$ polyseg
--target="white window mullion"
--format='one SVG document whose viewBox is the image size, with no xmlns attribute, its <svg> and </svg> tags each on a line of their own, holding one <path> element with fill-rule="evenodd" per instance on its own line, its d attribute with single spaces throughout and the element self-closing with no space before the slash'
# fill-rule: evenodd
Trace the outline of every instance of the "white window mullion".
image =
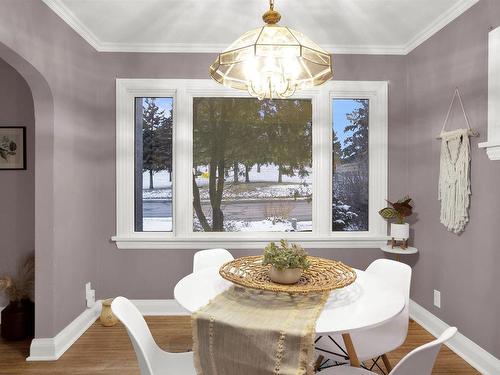
<svg viewBox="0 0 500 375">
<path fill-rule="evenodd" d="M 177 98 L 176 113 L 177 121 L 175 125 L 176 131 L 176 138 L 174 143 L 176 171 L 175 188 L 175 196 L 174 207 L 175 211 L 174 222 L 175 237 L 187 237 L 192 231 L 192 99 L 188 94 L 184 88 L 177 91 Z"/>
<path fill-rule="evenodd" d="M 387 83 L 378 86 L 376 91 L 369 96 L 370 102 L 369 112 L 370 120 L 369 143 L 369 223 L 370 233 L 375 234 L 385 234 L 387 230 L 387 223 L 378 213 L 379 209 L 385 206 L 388 192 L 388 88 Z"/>
<path fill-rule="evenodd" d="M 313 209 L 313 224 L 316 233 L 322 236 L 326 236 L 330 234 L 331 220 L 330 215 L 331 209 L 331 180 L 330 176 L 331 164 L 330 158 L 331 150 L 331 145 L 329 130 L 330 130 L 329 113 L 329 100 L 328 95 L 325 95 L 324 90 L 322 90 L 313 100 L 313 131 L 315 136 L 313 138 L 313 166 L 317 166 L 313 170 L 313 190 L 314 188 L 313 200 L 314 204 Z"/>
<path fill-rule="evenodd" d="M 135 125 L 135 118 L 134 114 L 135 100 L 134 95 L 129 92 L 126 83 L 117 80 L 117 103 L 116 114 L 117 118 L 116 145 L 116 158 L 117 162 L 116 171 L 117 185 L 117 237 L 125 237 L 133 235 L 134 231 L 134 169 L 135 147 L 134 143 Z"/>
</svg>

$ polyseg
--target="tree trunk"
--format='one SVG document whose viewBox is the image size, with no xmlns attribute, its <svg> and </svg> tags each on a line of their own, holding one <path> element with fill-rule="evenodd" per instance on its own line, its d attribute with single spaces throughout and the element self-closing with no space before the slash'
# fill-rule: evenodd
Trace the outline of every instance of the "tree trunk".
<svg viewBox="0 0 500 375">
<path fill-rule="evenodd" d="M 169 182 L 172 182 L 172 172 L 173 171 L 169 170 Z"/>
<path fill-rule="evenodd" d="M 193 205 L 196 214 L 204 231 L 206 232 L 210 232 L 211 228 L 204 214 L 202 209 L 199 189 L 196 183 L 196 179 L 194 173 L 193 176 Z"/>
<path fill-rule="evenodd" d="M 279 165 L 278 181 L 278 183 L 282 183 L 283 177 L 282 179 L 283 175 L 283 169 L 282 165 Z"/>
<path fill-rule="evenodd" d="M 153 189 L 154 188 L 153 183 L 153 170 L 150 169 L 149 172 L 149 189 Z"/>
<path fill-rule="evenodd" d="M 261 165 L 259 164 L 257 164 L 257 173 L 261 173 Z"/>
<path fill-rule="evenodd" d="M 210 117 L 211 123 L 215 125 L 212 131 L 212 136 L 211 159 L 209 163 L 209 193 L 212 210 L 212 232 L 220 232 L 224 231 L 224 217 L 221 206 L 225 180 L 225 146 L 226 126 L 227 119 L 222 119 L 216 121 L 212 105 L 210 107 Z"/>
<path fill-rule="evenodd" d="M 245 182 L 248 183 L 250 182 L 249 174 L 251 167 L 246 165 L 245 166 Z"/>
<path fill-rule="evenodd" d="M 216 232 L 220 232 L 224 231 L 224 216 L 221 207 L 222 198 L 224 186 L 224 160 L 220 160 L 217 162 L 210 162 L 210 176 L 209 183 L 210 197 L 212 209 L 212 231 Z"/>
<path fill-rule="evenodd" d="M 233 165 L 233 182 L 234 184 L 238 184 L 239 182 L 239 164 L 238 162 L 234 162 Z"/>
</svg>

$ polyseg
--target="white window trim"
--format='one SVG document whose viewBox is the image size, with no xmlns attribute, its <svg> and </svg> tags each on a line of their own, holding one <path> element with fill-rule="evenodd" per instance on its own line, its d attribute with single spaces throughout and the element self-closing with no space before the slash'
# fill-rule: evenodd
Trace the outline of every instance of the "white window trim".
<svg viewBox="0 0 500 375">
<path fill-rule="evenodd" d="M 192 119 L 193 97 L 250 97 L 247 93 L 223 87 L 211 80 L 187 79 L 116 79 L 116 122 L 116 206 L 117 218 L 116 235 L 112 239 L 120 249 L 194 249 L 214 247 L 224 247 L 232 249 L 260 249 L 270 241 L 285 238 L 299 243 L 308 248 L 371 248 L 383 246 L 387 240 L 387 223 L 377 213 L 379 208 L 384 206 L 387 195 L 388 167 L 388 84 L 384 81 L 332 81 L 314 89 L 302 91 L 293 97 L 312 99 L 313 109 L 313 232 L 296 233 L 270 232 L 218 233 L 192 232 L 193 207 L 192 202 Z M 173 232 L 134 232 L 134 137 L 135 127 L 134 107 L 135 97 L 174 97 L 173 161 Z M 331 232 L 332 115 L 331 110 L 331 98 L 361 98 L 370 100 L 369 164 L 369 232 Z M 318 197 L 327 197 L 328 202 L 320 201 Z"/>
<path fill-rule="evenodd" d="M 488 156 L 492 160 L 500 160 L 500 111 L 499 107 L 500 101 L 500 27 L 499 27 L 489 32 L 489 49 L 488 78 L 488 128 L 487 141 L 478 144 L 479 148 L 485 148 Z"/>
</svg>

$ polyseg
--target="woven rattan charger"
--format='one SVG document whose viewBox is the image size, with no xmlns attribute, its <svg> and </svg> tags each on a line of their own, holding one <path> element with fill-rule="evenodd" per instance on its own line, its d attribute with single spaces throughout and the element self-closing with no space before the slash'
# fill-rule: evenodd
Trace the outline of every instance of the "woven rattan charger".
<svg viewBox="0 0 500 375">
<path fill-rule="evenodd" d="M 287 285 L 272 282 L 269 276 L 269 265 L 265 266 L 262 265 L 262 256 L 250 256 L 238 258 L 225 264 L 220 268 L 219 273 L 222 277 L 234 283 L 244 287 L 276 292 L 308 294 L 329 291 L 345 287 L 353 283 L 356 279 L 356 274 L 354 270 L 341 262 L 315 257 L 307 257 L 310 263 L 310 267 L 304 271 L 298 283 Z"/>
</svg>

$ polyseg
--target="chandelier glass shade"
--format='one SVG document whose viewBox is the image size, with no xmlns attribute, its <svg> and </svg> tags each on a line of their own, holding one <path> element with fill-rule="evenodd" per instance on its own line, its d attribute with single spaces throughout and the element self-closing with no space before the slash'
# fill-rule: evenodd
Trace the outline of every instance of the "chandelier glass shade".
<svg viewBox="0 0 500 375">
<path fill-rule="evenodd" d="M 303 34 L 288 27 L 279 25 L 280 14 L 274 10 L 274 5 L 272 0 L 270 10 L 262 16 L 266 24 L 262 27 L 249 31 L 244 34 L 221 53 L 210 67 L 210 75 L 217 82 L 231 88 L 248 91 L 252 95 L 260 99 L 269 98 L 286 98 L 293 95 L 296 91 L 319 85 L 333 78 L 331 55 L 313 42 Z"/>
</svg>

